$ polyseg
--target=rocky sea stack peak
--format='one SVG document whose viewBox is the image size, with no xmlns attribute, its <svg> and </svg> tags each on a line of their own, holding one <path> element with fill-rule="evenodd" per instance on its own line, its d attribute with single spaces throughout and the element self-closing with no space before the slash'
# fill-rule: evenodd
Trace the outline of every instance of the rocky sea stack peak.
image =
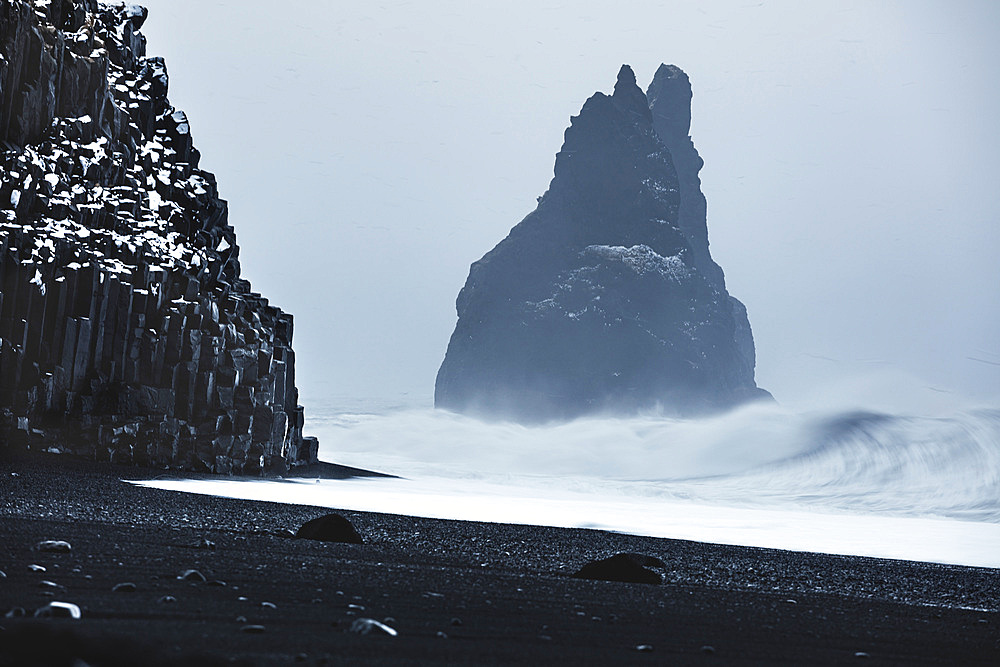
<svg viewBox="0 0 1000 667">
<path fill-rule="evenodd" d="M 705 203 L 698 176 L 702 163 L 689 137 L 691 90 L 687 77 L 676 67 L 661 65 L 647 95 L 637 85 L 633 71 L 626 65 L 620 69 L 613 95 L 594 94 L 571 121 L 555 163 L 555 176 L 536 208 L 493 249 L 473 265 L 457 300 L 458 320 L 435 384 L 435 403 L 439 407 L 486 417 L 532 422 L 573 418 L 588 414 L 630 414 L 653 411 L 664 414 L 690 416 L 725 410 L 744 402 L 770 397 L 754 383 L 754 345 L 745 307 L 726 291 L 723 273 L 709 255 Z"/>
<path fill-rule="evenodd" d="M 318 442 L 302 436 L 303 412 L 295 385 L 292 317 L 271 304 L 240 277 L 239 249 L 213 174 L 200 169 L 187 116 L 167 100 L 167 71 L 163 59 L 146 56 L 146 40 L 139 30 L 148 15 L 143 7 L 86 0 L 36 1 L 0 0 L 0 448 L 71 452 L 113 461 L 222 473 L 276 471 L 316 461 Z"/>
</svg>

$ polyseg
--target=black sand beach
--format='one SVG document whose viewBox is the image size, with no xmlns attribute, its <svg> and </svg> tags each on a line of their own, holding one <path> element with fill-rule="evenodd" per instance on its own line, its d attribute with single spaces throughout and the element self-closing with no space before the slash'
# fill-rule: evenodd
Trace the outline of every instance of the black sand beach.
<svg viewBox="0 0 1000 667">
<path fill-rule="evenodd" d="M 362 545 L 324 543 L 290 537 L 301 524 L 330 510 L 192 495 L 137 487 L 121 480 L 156 477 L 160 472 L 44 455 L 0 462 L 0 610 L 0 665 L 261 664 L 901 664 L 1000 664 L 1000 570 L 725 546 L 580 530 L 423 519 L 397 515 L 344 512 L 367 542 Z M 578 580 L 569 576 L 587 562 L 619 552 L 639 552 L 665 561 L 663 585 Z M 79 605 L 83 618 L 33 619 L 33 613 L 53 600 Z M 376 619 L 399 631 L 396 637 L 351 632 L 358 618 Z M 61 554 L 36 549 L 42 540 L 66 540 L 72 549 Z M 203 573 L 205 583 L 178 579 L 189 568 Z"/>
</svg>

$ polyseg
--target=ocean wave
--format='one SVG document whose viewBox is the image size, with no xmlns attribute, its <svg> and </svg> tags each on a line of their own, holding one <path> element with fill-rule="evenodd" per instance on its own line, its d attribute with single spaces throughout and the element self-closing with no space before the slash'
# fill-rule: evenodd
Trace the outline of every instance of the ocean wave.
<svg viewBox="0 0 1000 667">
<path fill-rule="evenodd" d="M 478 479 L 520 486 L 552 485 L 579 491 L 590 488 L 627 496 L 656 496 L 738 507 L 755 506 L 953 518 L 1000 523 L 1000 409 L 972 409 L 930 418 L 859 410 L 795 411 L 772 406 L 752 406 L 710 419 L 682 420 L 657 417 L 586 419 L 552 425 L 528 427 L 510 423 L 486 423 L 443 411 L 398 409 L 381 413 L 332 413 L 310 420 L 309 429 L 321 437 L 323 459 L 350 465 L 377 469 L 406 477 Z"/>
</svg>

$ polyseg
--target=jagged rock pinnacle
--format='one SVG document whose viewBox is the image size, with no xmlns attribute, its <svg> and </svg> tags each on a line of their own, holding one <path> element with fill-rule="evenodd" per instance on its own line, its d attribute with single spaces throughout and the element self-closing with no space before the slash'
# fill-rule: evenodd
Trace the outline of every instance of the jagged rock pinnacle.
<svg viewBox="0 0 1000 667">
<path fill-rule="evenodd" d="M 693 96 L 689 78 L 680 68 L 674 65 L 661 64 L 657 70 L 647 92 L 649 105 L 657 124 L 657 133 L 664 141 L 672 137 L 687 137 L 690 131 L 691 117 L 691 104 Z"/>
<path fill-rule="evenodd" d="M 678 218 L 685 196 L 669 150 L 657 135 L 649 103 L 627 64 L 620 69 L 613 95 L 593 94 L 572 121 L 556 161 L 555 175 L 538 208 L 512 229 L 508 237 L 473 265 L 457 301 L 459 318 L 435 384 L 436 406 L 487 417 L 536 422 L 597 413 L 627 413 L 656 410 L 675 415 L 692 415 L 715 411 L 768 395 L 755 387 L 752 362 L 741 347 L 750 331 L 742 305 L 727 294 L 720 269 L 710 260 L 705 223 L 682 225 Z M 691 174 L 689 161 L 684 163 L 685 179 Z"/>
<path fill-rule="evenodd" d="M 620 68 L 612 97 L 617 104 L 628 111 L 637 114 L 646 121 L 651 122 L 652 118 L 646 96 L 638 86 L 634 72 L 629 65 L 625 64 Z"/>
</svg>

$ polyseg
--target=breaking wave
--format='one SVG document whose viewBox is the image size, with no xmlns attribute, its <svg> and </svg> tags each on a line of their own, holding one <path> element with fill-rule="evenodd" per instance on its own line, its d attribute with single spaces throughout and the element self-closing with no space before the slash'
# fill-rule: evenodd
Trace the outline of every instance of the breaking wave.
<svg viewBox="0 0 1000 667">
<path fill-rule="evenodd" d="M 509 423 L 485 423 L 443 411 L 402 409 L 382 413 L 333 413 L 311 419 L 307 429 L 321 438 L 323 459 L 412 478 L 466 479 L 524 487 L 544 487 L 680 500 L 734 507 L 761 507 L 945 518 L 1000 524 L 1000 409 L 984 408 L 957 411 L 944 416 L 924 417 L 861 411 L 792 411 L 771 405 L 757 405 L 711 419 L 682 420 L 653 417 L 586 419 L 556 425 L 527 427 Z"/>
</svg>

